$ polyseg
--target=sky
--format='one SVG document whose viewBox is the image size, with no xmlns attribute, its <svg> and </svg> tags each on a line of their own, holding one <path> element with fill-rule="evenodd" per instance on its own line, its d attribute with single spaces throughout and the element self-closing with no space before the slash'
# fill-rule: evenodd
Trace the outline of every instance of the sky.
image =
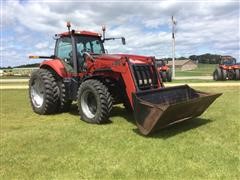
<svg viewBox="0 0 240 180">
<path fill-rule="evenodd" d="M 28 59 L 28 55 L 52 55 L 54 49 L 55 41 L 53 38 L 54 34 L 66 31 L 66 22 L 70 21 L 73 29 L 80 30 L 88 30 L 100 33 L 102 25 L 106 26 L 106 37 L 125 36 L 127 45 L 123 46 L 120 41 L 108 41 L 105 46 L 109 53 L 124 53 L 156 56 L 157 58 L 172 57 L 171 17 L 173 14 L 177 22 L 176 29 L 176 57 L 184 56 L 187 57 L 193 54 L 200 55 L 200 54 L 209 53 L 225 55 L 230 55 L 240 61 L 239 53 L 240 37 L 239 26 L 240 12 L 239 1 L 235 0 L 223 1 L 219 0 L 213 1 L 201 0 L 191 1 L 193 0 L 144 1 L 138 0 L 134 1 L 122 0 L 123 1 L 103 0 L 85 1 L 75 0 L 65 1 L 53 0 L 44 1 L 30 0 L 8 0 L 6 1 L 1 1 L 1 36 L 0 51 L 1 67 L 22 65 L 23 64 L 37 63 L 41 61 L 36 59 Z"/>
</svg>

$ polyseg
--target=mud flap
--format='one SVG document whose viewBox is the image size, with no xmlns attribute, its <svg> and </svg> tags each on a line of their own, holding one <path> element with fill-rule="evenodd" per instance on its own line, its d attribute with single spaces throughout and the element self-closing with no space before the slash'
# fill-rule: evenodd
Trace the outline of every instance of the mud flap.
<svg viewBox="0 0 240 180">
<path fill-rule="evenodd" d="M 181 86 L 170 87 L 154 90 L 150 90 L 141 92 L 133 93 L 133 99 L 134 115 L 136 122 L 138 128 L 143 135 L 147 135 L 172 124 L 199 116 L 222 94 L 212 94 L 204 92 L 197 91 L 193 89 L 186 85 Z"/>
</svg>

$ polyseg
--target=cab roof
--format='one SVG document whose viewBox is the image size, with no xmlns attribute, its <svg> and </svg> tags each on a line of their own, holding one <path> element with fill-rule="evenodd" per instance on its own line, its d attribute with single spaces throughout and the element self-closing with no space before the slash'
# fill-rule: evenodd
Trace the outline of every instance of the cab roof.
<svg viewBox="0 0 240 180">
<path fill-rule="evenodd" d="M 93 32 L 87 31 L 83 31 L 75 30 L 74 33 L 76 35 L 84 35 L 95 36 L 100 37 L 101 35 L 101 34 Z M 69 32 L 64 32 L 57 35 L 61 36 L 65 36 L 69 35 Z"/>
</svg>

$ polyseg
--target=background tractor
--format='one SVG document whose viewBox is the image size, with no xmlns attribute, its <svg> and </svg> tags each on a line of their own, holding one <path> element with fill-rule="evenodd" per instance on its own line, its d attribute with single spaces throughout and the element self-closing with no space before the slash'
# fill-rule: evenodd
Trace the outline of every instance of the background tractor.
<svg viewBox="0 0 240 180">
<path fill-rule="evenodd" d="M 166 81 L 171 82 L 172 80 L 172 73 L 170 67 L 166 64 L 168 64 L 168 61 L 167 60 L 157 59 L 156 60 L 157 69 L 163 81 L 164 82 L 168 82 Z"/>
<path fill-rule="evenodd" d="M 156 68 L 155 58 L 137 55 L 121 54 L 107 54 L 104 48 L 104 42 L 110 40 L 121 39 L 123 44 L 125 44 L 125 37 L 111 38 L 105 38 L 105 26 L 103 29 L 103 36 L 97 33 L 86 31 L 76 31 L 70 29 L 70 23 L 67 23 L 68 32 L 61 33 L 56 35 L 56 44 L 54 53 L 51 57 L 39 56 L 30 56 L 30 58 L 42 58 L 49 59 L 42 62 L 39 69 L 33 72 L 29 81 L 29 96 L 33 111 L 39 114 L 52 114 L 69 110 L 73 100 L 77 102 L 80 119 L 89 123 L 94 123 L 99 124 L 108 122 L 110 113 L 114 104 L 123 103 L 128 110 L 133 111 L 137 126 L 141 133 L 146 135 L 179 121 L 196 117 L 202 114 L 209 106 L 220 94 L 210 94 L 196 91 L 186 85 L 174 87 L 165 88 Z"/>
<path fill-rule="evenodd" d="M 220 62 L 218 66 L 213 73 L 213 79 L 217 81 L 224 80 L 240 80 L 240 64 L 238 64 L 236 63 L 236 59 L 231 57 L 232 56 L 221 56 L 220 58 Z"/>
</svg>

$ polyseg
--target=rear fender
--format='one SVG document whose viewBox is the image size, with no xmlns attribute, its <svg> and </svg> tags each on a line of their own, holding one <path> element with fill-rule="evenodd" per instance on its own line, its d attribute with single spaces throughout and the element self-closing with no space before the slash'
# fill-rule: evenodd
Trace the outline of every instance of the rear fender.
<svg viewBox="0 0 240 180">
<path fill-rule="evenodd" d="M 43 61 L 40 65 L 40 68 L 44 68 L 46 69 L 50 68 L 51 69 L 55 72 L 61 77 L 64 78 L 68 77 L 68 75 L 64 66 L 62 62 L 60 61 L 62 60 L 56 59 L 50 59 L 52 60 L 47 60 Z"/>
</svg>

